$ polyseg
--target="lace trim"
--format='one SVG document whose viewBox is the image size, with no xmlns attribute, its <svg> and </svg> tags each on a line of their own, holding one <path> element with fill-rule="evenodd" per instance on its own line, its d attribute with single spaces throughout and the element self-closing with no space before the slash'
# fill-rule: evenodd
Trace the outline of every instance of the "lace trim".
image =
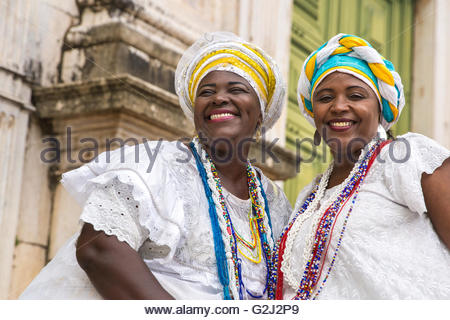
<svg viewBox="0 0 450 320">
<path fill-rule="evenodd" d="M 387 165 L 385 169 L 386 183 L 388 189 L 400 203 L 404 204 L 412 211 L 422 214 L 427 211 L 423 194 L 421 179 L 423 173 L 432 174 L 436 169 L 440 167 L 445 160 L 450 157 L 450 151 L 441 146 L 433 140 L 419 134 L 409 133 L 399 137 L 392 144 L 392 148 L 390 154 L 384 153 L 384 159 L 387 159 Z"/>
<path fill-rule="evenodd" d="M 128 195 L 128 198 L 133 200 L 132 208 L 129 208 L 128 216 L 132 217 L 133 223 L 125 222 L 126 227 L 132 225 L 132 229 L 138 236 L 137 238 L 127 235 L 128 231 L 120 231 L 114 232 L 114 229 L 120 229 L 120 227 L 111 228 L 121 223 L 117 222 L 110 225 L 109 222 L 102 222 L 95 218 L 88 218 L 87 213 L 91 208 L 86 210 L 86 215 L 82 216 L 82 220 L 93 224 L 97 228 L 101 228 L 104 232 L 108 234 L 112 233 L 117 236 L 119 240 L 128 242 L 134 249 L 138 249 L 145 239 L 143 233 L 158 246 L 167 246 L 172 249 L 166 259 L 172 257 L 175 251 L 174 249 L 181 236 L 181 228 L 179 224 L 171 220 L 170 217 L 163 217 L 159 214 L 159 210 L 148 197 L 152 195 L 140 176 L 134 170 L 122 168 L 108 171 L 89 181 L 85 187 L 93 193 L 98 187 L 103 188 L 109 184 L 115 179 L 115 185 L 119 188 L 127 188 L 126 190 L 118 191 Z M 115 208 L 111 212 L 120 214 L 114 219 L 130 219 L 120 215 L 126 209 L 121 206 L 119 210 Z M 109 196 L 110 200 L 116 204 L 117 199 L 113 199 Z M 101 204 L 102 200 L 96 200 L 97 206 Z M 102 216 L 106 217 L 110 220 L 112 219 L 103 213 Z M 96 214 L 89 214 L 90 217 Z M 86 202 L 86 207 L 90 204 Z"/>
<path fill-rule="evenodd" d="M 148 231 L 143 229 L 139 223 L 139 202 L 135 201 L 132 194 L 133 186 L 121 182 L 117 176 L 110 180 L 105 184 L 97 184 L 89 196 L 80 218 L 84 222 L 92 224 L 96 231 L 102 231 L 109 235 L 115 235 L 119 241 L 128 243 L 136 252 L 148 236 Z"/>
</svg>

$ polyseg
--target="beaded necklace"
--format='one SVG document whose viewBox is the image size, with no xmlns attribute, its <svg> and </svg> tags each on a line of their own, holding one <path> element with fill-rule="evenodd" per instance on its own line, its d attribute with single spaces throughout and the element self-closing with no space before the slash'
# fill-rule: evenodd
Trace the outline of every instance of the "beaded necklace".
<svg viewBox="0 0 450 320">
<path fill-rule="evenodd" d="M 206 152 L 202 147 L 196 136 L 189 145 L 196 161 L 197 168 L 201 177 L 209 206 L 209 214 L 212 227 L 216 260 L 218 271 L 220 281 L 223 287 L 224 299 L 244 299 L 244 290 L 251 296 L 255 298 L 261 298 L 267 289 L 271 267 L 271 249 L 274 243 L 273 238 L 269 210 L 266 197 L 260 179 L 257 175 L 255 169 L 247 162 L 247 179 L 250 196 L 252 203 L 252 211 L 255 219 L 258 232 L 259 245 L 264 253 L 266 265 L 266 285 L 262 294 L 258 295 L 253 294 L 246 289 L 242 277 L 242 262 L 238 255 L 237 239 L 236 232 L 234 228 L 226 205 L 220 178 L 214 163 Z M 260 202 L 264 199 L 263 203 Z"/>
<path fill-rule="evenodd" d="M 296 236 L 305 220 L 315 214 L 320 201 L 323 197 L 330 176 L 333 169 L 333 163 L 329 166 L 317 185 L 306 199 L 304 203 L 283 232 L 274 249 L 272 268 L 269 290 L 269 299 L 282 299 L 283 279 L 284 277 L 292 288 L 298 288 L 293 299 L 315 299 L 321 291 L 332 269 L 346 229 L 348 219 L 352 211 L 361 185 L 369 169 L 380 150 L 389 141 L 372 140 L 362 152 L 352 171 L 344 182 L 344 187 L 334 196 L 330 197 L 323 207 L 328 208 L 323 214 L 317 214 L 312 227 L 312 236 L 305 247 L 304 258 L 306 262 L 302 278 L 299 285 L 291 270 L 291 254 Z M 312 298 L 312 293 L 320 278 L 324 262 L 335 223 L 337 218 L 346 204 L 352 198 L 351 205 L 347 214 L 344 219 L 343 225 L 331 263 L 321 285 Z"/>
<path fill-rule="evenodd" d="M 258 230 L 257 221 L 256 217 L 252 217 L 253 207 L 252 205 L 248 214 L 249 223 L 249 227 L 251 232 L 251 242 L 247 241 L 244 237 L 240 235 L 237 229 L 235 229 L 236 238 L 238 242 L 242 245 L 242 249 L 238 246 L 238 250 L 243 257 L 256 264 L 260 263 L 262 258 L 261 253 L 261 241 Z M 252 254 L 256 248 L 256 256 Z M 248 254 L 244 253 L 242 250 L 248 251 Z"/>
</svg>

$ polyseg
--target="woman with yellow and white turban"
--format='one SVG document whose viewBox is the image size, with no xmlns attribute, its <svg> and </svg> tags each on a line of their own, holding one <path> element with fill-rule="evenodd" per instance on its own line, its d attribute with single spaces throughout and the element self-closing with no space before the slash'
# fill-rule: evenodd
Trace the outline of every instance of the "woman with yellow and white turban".
<svg viewBox="0 0 450 320">
<path fill-rule="evenodd" d="M 409 133 L 392 140 L 387 139 L 386 132 L 398 119 L 405 103 L 401 80 L 392 63 L 385 59 L 364 39 L 352 35 L 338 34 L 310 55 L 304 64 L 298 85 L 298 99 L 302 113 L 316 129 L 314 142 L 319 145 L 321 138 L 329 146 L 334 159 L 328 169 L 300 192 L 290 221 L 276 245 L 269 297 L 277 299 L 450 299 L 450 196 L 450 151 L 430 139 L 419 134 Z"/>
<path fill-rule="evenodd" d="M 81 217 L 83 228 L 57 255 L 23 294 L 21 298 L 83 298 L 158 299 L 233 299 L 266 298 L 271 257 L 274 241 L 287 221 L 291 208 L 283 192 L 247 160 L 251 139 L 262 126 L 270 128 L 280 115 L 285 89 L 278 68 L 264 51 L 230 33 L 218 32 L 205 35 L 184 53 L 175 72 L 175 87 L 183 110 L 188 118 L 193 120 L 198 135 L 187 146 L 180 142 L 154 141 L 138 147 L 139 163 L 135 161 L 135 148 L 131 147 L 100 155 L 97 160 L 63 175 L 62 183 L 84 208 Z M 150 154 L 155 155 L 155 159 L 148 159 Z"/>
</svg>

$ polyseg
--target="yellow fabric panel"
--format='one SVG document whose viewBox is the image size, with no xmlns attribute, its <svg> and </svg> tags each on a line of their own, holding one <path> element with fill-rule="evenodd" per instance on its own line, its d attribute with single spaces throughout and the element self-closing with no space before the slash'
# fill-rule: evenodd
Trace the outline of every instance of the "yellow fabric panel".
<svg viewBox="0 0 450 320">
<path fill-rule="evenodd" d="M 309 81 L 311 81 L 315 70 L 315 68 L 316 54 L 313 56 L 312 56 L 305 67 L 305 73 Z"/>
<path fill-rule="evenodd" d="M 333 55 L 345 53 L 350 52 L 353 50 L 346 47 L 342 46 L 338 48 L 330 55 Z"/>
<path fill-rule="evenodd" d="M 247 44 L 241 44 L 245 47 L 250 50 L 255 54 L 262 60 L 266 67 L 268 71 L 268 77 L 269 79 L 267 87 L 268 89 L 268 101 L 270 101 L 274 92 L 275 88 L 276 80 L 271 67 L 267 60 L 266 60 L 262 54 Z"/>
<path fill-rule="evenodd" d="M 193 103 L 194 101 L 194 88 L 197 88 L 198 82 L 202 75 L 210 69 L 220 64 L 229 64 L 238 67 L 251 76 L 251 77 L 255 82 L 266 100 L 267 98 L 267 93 L 262 82 L 254 70 L 243 63 L 238 59 L 234 57 L 225 57 L 214 61 L 210 63 L 203 67 L 203 69 L 199 72 L 198 76 L 194 79 L 193 83 L 190 89 L 190 98 Z"/>
<path fill-rule="evenodd" d="M 363 39 L 356 37 L 347 37 L 340 39 L 338 42 L 348 48 L 352 48 L 356 46 L 367 46 L 367 44 Z"/>
<path fill-rule="evenodd" d="M 398 109 L 389 102 L 388 101 L 389 105 L 389 106 L 394 116 L 394 120 L 392 121 L 395 121 L 397 119 L 398 115 Z"/>
<path fill-rule="evenodd" d="M 381 102 L 381 95 L 378 90 L 376 84 L 372 81 L 373 80 L 369 77 L 363 72 L 358 69 L 348 66 L 340 66 L 332 68 L 331 68 L 327 70 L 327 72 L 322 73 L 316 81 L 313 88 L 311 92 L 313 94 L 315 90 L 317 85 L 323 77 L 328 75 L 329 73 L 328 71 L 340 69 L 347 69 L 351 71 L 359 74 L 363 76 L 370 81 L 373 85 L 373 86 L 377 91 L 378 98 L 379 98 Z M 312 102 L 312 96 L 311 98 L 311 104 Z"/>
<path fill-rule="evenodd" d="M 393 77 L 391 73 L 384 64 L 376 63 L 370 63 L 368 64 L 371 70 L 377 78 L 390 85 L 392 86 L 396 85 Z"/>
</svg>

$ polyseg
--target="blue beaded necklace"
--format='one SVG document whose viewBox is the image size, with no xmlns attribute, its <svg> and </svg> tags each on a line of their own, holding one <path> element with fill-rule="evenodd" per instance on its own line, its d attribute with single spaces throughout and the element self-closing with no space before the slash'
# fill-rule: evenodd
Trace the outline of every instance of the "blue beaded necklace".
<svg viewBox="0 0 450 320">
<path fill-rule="evenodd" d="M 252 174 L 253 170 L 249 162 L 247 168 L 248 180 L 252 201 L 252 213 L 257 218 L 258 234 L 261 240 L 261 245 L 266 265 L 266 282 L 264 290 L 261 295 L 257 295 L 253 294 L 246 289 L 242 277 L 242 261 L 237 254 L 237 247 L 236 234 L 232 224 L 228 210 L 225 206 L 221 190 L 220 179 L 216 172 L 215 183 L 220 195 L 220 201 L 223 211 L 223 215 L 227 223 L 227 230 L 229 237 L 232 259 L 234 266 L 234 276 L 238 290 L 239 300 L 244 298 L 243 289 L 253 298 L 262 298 L 267 290 L 270 277 L 271 263 L 271 247 L 268 242 L 266 229 L 264 225 L 264 211 L 267 216 L 267 222 L 271 231 L 272 227 L 267 199 L 259 176 Z M 214 249 L 220 283 L 222 283 L 224 299 L 229 300 L 234 298 L 231 288 L 229 266 L 227 263 L 228 258 L 226 252 L 224 242 L 216 208 L 216 204 L 213 197 L 211 188 L 208 183 L 208 175 L 196 147 L 195 142 L 190 142 L 189 147 L 195 159 L 197 168 L 202 181 L 208 203 L 210 220 L 212 228 L 214 244 Z M 264 200 L 264 207 L 258 202 L 256 179 L 260 186 L 261 195 Z M 214 165 L 206 154 L 212 170 L 216 170 Z M 271 239 L 273 244 L 273 236 L 271 232 Z M 258 203 L 253 203 L 254 199 Z"/>
</svg>

